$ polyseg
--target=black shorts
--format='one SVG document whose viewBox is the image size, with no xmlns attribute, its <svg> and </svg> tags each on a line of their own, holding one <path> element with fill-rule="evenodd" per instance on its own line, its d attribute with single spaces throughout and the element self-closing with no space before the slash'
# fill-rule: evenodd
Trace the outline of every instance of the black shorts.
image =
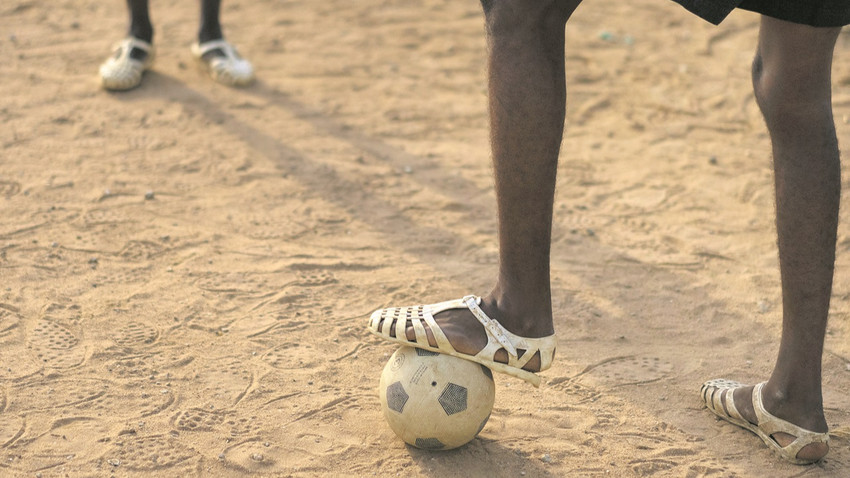
<svg viewBox="0 0 850 478">
<path fill-rule="evenodd" d="M 818 27 L 840 27 L 850 24 L 850 1 L 846 0 L 674 0 L 685 8 L 713 24 L 719 24 L 734 8 L 740 8 L 790 22 Z"/>
</svg>

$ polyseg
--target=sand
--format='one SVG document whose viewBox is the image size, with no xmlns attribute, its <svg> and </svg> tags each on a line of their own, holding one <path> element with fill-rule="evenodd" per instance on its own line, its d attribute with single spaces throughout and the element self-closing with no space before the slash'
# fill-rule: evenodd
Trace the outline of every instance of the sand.
<svg viewBox="0 0 850 478">
<path fill-rule="evenodd" d="M 483 21 L 477 1 L 430 0 L 224 1 L 223 18 L 226 34 L 256 66 L 258 82 L 247 89 L 231 89 L 211 82 L 188 52 L 197 28 L 197 2 L 152 2 L 159 57 L 140 88 L 123 94 L 100 90 L 96 70 L 127 25 L 123 2 L 31 0 L 0 5 L 0 463 L 2 476 L 683 476 L 845 476 L 850 474 L 850 211 L 842 209 L 835 287 L 824 361 L 824 399 L 833 441 L 827 460 L 805 468 L 783 463 L 753 435 L 717 420 L 699 403 L 698 388 L 707 378 L 726 377 L 748 382 L 766 379 L 777 350 L 781 316 L 769 142 L 751 92 L 749 70 L 757 36 L 758 16 L 740 11 L 715 28 L 665 0 L 594 1 L 580 7 L 567 31 L 568 125 L 562 147 L 552 253 L 553 294 L 560 351 L 539 389 L 499 374 L 493 416 L 478 438 L 456 452 L 432 453 L 407 447 L 386 427 L 376 393 L 381 370 L 395 347 L 367 334 L 367 315 L 378 307 L 433 302 L 490 291 L 497 261 L 493 183 L 489 159 Z M 834 104 L 840 142 L 850 145 L 850 36 L 843 34 L 836 52 Z"/>
</svg>

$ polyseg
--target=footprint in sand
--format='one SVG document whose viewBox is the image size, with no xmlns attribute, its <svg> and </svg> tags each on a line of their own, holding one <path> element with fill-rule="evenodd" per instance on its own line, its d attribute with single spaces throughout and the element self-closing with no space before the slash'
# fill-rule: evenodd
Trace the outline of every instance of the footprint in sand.
<svg viewBox="0 0 850 478">
<path fill-rule="evenodd" d="M 596 423 L 590 426 L 590 430 L 603 430 L 615 428 L 622 423 L 620 417 L 612 413 L 603 411 L 596 413 Z"/>
<path fill-rule="evenodd" d="M 199 408 L 191 408 L 177 413 L 171 420 L 172 426 L 181 431 L 193 432 L 196 431 L 211 431 L 222 426 L 226 419 L 226 412 L 218 410 L 210 410 Z"/>
<path fill-rule="evenodd" d="M 192 363 L 194 358 L 187 355 L 182 355 L 178 352 L 173 350 L 166 350 L 161 352 L 124 356 L 108 365 L 106 370 L 122 379 L 137 378 L 151 379 L 171 376 L 176 378 L 190 373 L 184 367 Z"/>
<path fill-rule="evenodd" d="M 135 262 L 145 261 L 153 258 L 162 253 L 167 249 L 160 244 L 150 241 L 144 241 L 134 240 L 126 243 L 118 255 L 126 261 Z"/>
<path fill-rule="evenodd" d="M 111 450 L 101 458 L 113 468 L 135 471 L 154 472 L 167 472 L 168 476 L 188 476 L 192 474 L 187 462 L 198 454 L 184 446 L 174 439 L 165 435 L 156 435 L 154 436 L 127 436 L 115 442 Z M 179 466 L 183 472 L 172 469 Z"/>
<path fill-rule="evenodd" d="M 656 381 L 668 376 L 673 370 L 672 363 L 658 357 L 648 356 L 629 356 L 627 357 L 617 357 L 604 360 L 597 364 L 589 366 L 579 375 L 580 379 L 597 383 L 604 386 L 613 387 L 641 384 Z"/>
<path fill-rule="evenodd" d="M 636 476 L 641 476 L 666 475 L 670 473 L 672 469 L 676 468 L 680 464 L 674 461 L 659 459 L 640 459 L 630 461 L 628 465 L 632 470 Z"/>
<path fill-rule="evenodd" d="M 79 306 L 66 307 L 58 304 L 52 304 L 47 307 L 43 317 L 38 320 L 28 336 L 27 347 L 31 354 L 47 368 L 72 368 L 83 364 L 86 359 L 86 351 L 79 338 L 68 326 L 62 324 L 79 320 Z"/>
<path fill-rule="evenodd" d="M 311 344 L 304 342 L 294 342 L 290 343 L 284 343 L 265 353 L 262 358 L 264 362 L 279 370 L 295 370 L 312 369 L 318 366 L 322 361 L 318 359 L 319 355 Z"/>
<path fill-rule="evenodd" d="M 122 387 L 113 383 L 104 382 L 106 393 L 87 401 L 76 404 L 70 408 L 88 415 L 105 416 L 112 416 L 117 418 L 136 419 L 154 416 L 168 409 L 176 400 L 174 393 L 166 386 L 147 385 Z"/>
<path fill-rule="evenodd" d="M 331 271 L 316 270 L 312 271 L 299 271 L 297 275 L 296 284 L 303 287 L 312 287 L 333 284 L 338 282 L 334 274 Z"/>
<path fill-rule="evenodd" d="M 624 225 L 625 225 L 630 233 L 635 233 L 650 234 L 655 232 L 658 228 L 657 224 L 644 217 L 638 216 L 622 216 L 616 220 Z"/>
<path fill-rule="evenodd" d="M 131 284 L 138 284 L 150 282 L 152 274 L 153 268 L 150 264 L 139 266 L 129 266 L 126 264 L 114 264 L 108 271 L 104 272 L 99 271 L 91 281 L 92 283 L 100 285 L 118 284 L 125 287 Z M 126 290 L 133 290 L 128 288 Z"/>
<path fill-rule="evenodd" d="M 139 211 L 132 211 L 126 206 L 113 206 L 109 207 L 94 208 L 87 210 L 77 222 L 76 227 L 85 230 L 91 227 L 96 226 L 121 224 L 138 222 Z M 136 205 L 129 206 L 138 209 Z"/>
<path fill-rule="evenodd" d="M 199 394 L 197 398 L 205 405 L 211 405 L 217 408 L 228 408 L 239 403 L 253 385 L 254 381 L 254 374 L 245 364 L 245 360 L 240 357 L 227 357 L 221 359 L 200 364 L 198 371 L 193 380 Z"/>
<path fill-rule="evenodd" d="M 177 430 L 183 432 L 208 432 L 215 431 L 217 436 L 222 432 L 227 433 L 231 437 L 245 437 L 257 435 L 261 428 L 261 422 L 256 415 L 248 417 L 238 417 L 236 412 L 232 410 L 208 409 L 195 407 L 178 412 L 171 420 L 172 426 Z"/>
<path fill-rule="evenodd" d="M 565 392 L 565 396 L 568 401 L 567 403 L 573 405 L 581 405 L 598 401 L 605 395 L 597 388 L 580 383 L 575 379 L 567 377 L 559 377 L 551 380 L 548 384 L 549 387 Z"/>
<path fill-rule="evenodd" d="M 119 328 L 113 340 L 119 345 L 127 347 L 149 345 L 155 343 L 159 337 L 159 331 L 155 328 L 147 324 L 139 322 L 129 322 Z"/>
<path fill-rule="evenodd" d="M 253 415 L 249 417 L 231 418 L 225 424 L 228 428 L 231 436 L 248 436 L 255 435 L 261 430 L 260 421 L 257 416 Z"/>
<path fill-rule="evenodd" d="M 559 227 L 564 230 L 574 233 L 590 234 L 594 229 L 598 229 L 608 225 L 612 221 L 598 214 L 589 213 L 581 209 L 567 209 L 565 208 L 558 212 L 558 216 L 556 220 Z"/>
</svg>

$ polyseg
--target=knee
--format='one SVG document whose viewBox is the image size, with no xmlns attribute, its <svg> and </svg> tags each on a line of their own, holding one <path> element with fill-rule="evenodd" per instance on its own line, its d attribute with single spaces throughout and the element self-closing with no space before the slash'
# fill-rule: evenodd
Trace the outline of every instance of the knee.
<svg viewBox="0 0 850 478">
<path fill-rule="evenodd" d="M 768 61 L 761 53 L 757 53 L 752 64 L 752 80 L 755 99 L 769 127 L 780 121 L 786 122 L 798 119 L 802 121 L 812 121 L 818 118 L 831 120 L 831 79 L 828 65 L 825 69 L 816 65 L 789 64 L 781 61 Z"/>
<path fill-rule="evenodd" d="M 533 30 L 546 33 L 559 31 L 562 35 L 566 22 L 582 0 L 481 0 L 485 15 L 488 32 L 492 35 L 512 34 L 514 33 Z"/>
<path fill-rule="evenodd" d="M 764 60 L 761 54 L 757 52 L 753 60 L 751 68 L 751 73 L 754 97 L 759 108 L 765 118 L 770 123 L 771 116 L 774 116 L 774 105 L 781 104 L 778 99 L 775 89 L 770 87 L 769 81 L 765 79 L 764 64 Z"/>
</svg>

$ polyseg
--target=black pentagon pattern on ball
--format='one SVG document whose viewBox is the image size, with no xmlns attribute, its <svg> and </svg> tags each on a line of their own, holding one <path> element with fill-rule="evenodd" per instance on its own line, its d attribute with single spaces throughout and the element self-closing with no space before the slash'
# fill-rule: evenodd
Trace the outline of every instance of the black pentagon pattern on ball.
<svg viewBox="0 0 850 478">
<path fill-rule="evenodd" d="M 452 415 L 463 411 L 467 409 L 467 389 L 464 387 L 453 383 L 449 383 L 441 394 L 438 400 L 447 415 Z"/>
<path fill-rule="evenodd" d="M 416 438 L 415 442 L 415 446 L 422 449 L 436 450 L 441 449 L 446 446 L 436 438 Z"/>
<path fill-rule="evenodd" d="M 402 413 L 404 407 L 409 398 L 409 396 L 404 389 L 401 382 L 396 382 L 387 387 L 386 391 L 387 407 L 399 413 Z"/>
<path fill-rule="evenodd" d="M 483 365 L 480 365 L 481 368 L 484 374 L 492 381 L 493 381 L 493 377 L 492 372 L 489 368 Z"/>
<path fill-rule="evenodd" d="M 439 355 L 439 353 L 419 348 L 415 348 L 417 356 L 434 356 Z"/>
</svg>

